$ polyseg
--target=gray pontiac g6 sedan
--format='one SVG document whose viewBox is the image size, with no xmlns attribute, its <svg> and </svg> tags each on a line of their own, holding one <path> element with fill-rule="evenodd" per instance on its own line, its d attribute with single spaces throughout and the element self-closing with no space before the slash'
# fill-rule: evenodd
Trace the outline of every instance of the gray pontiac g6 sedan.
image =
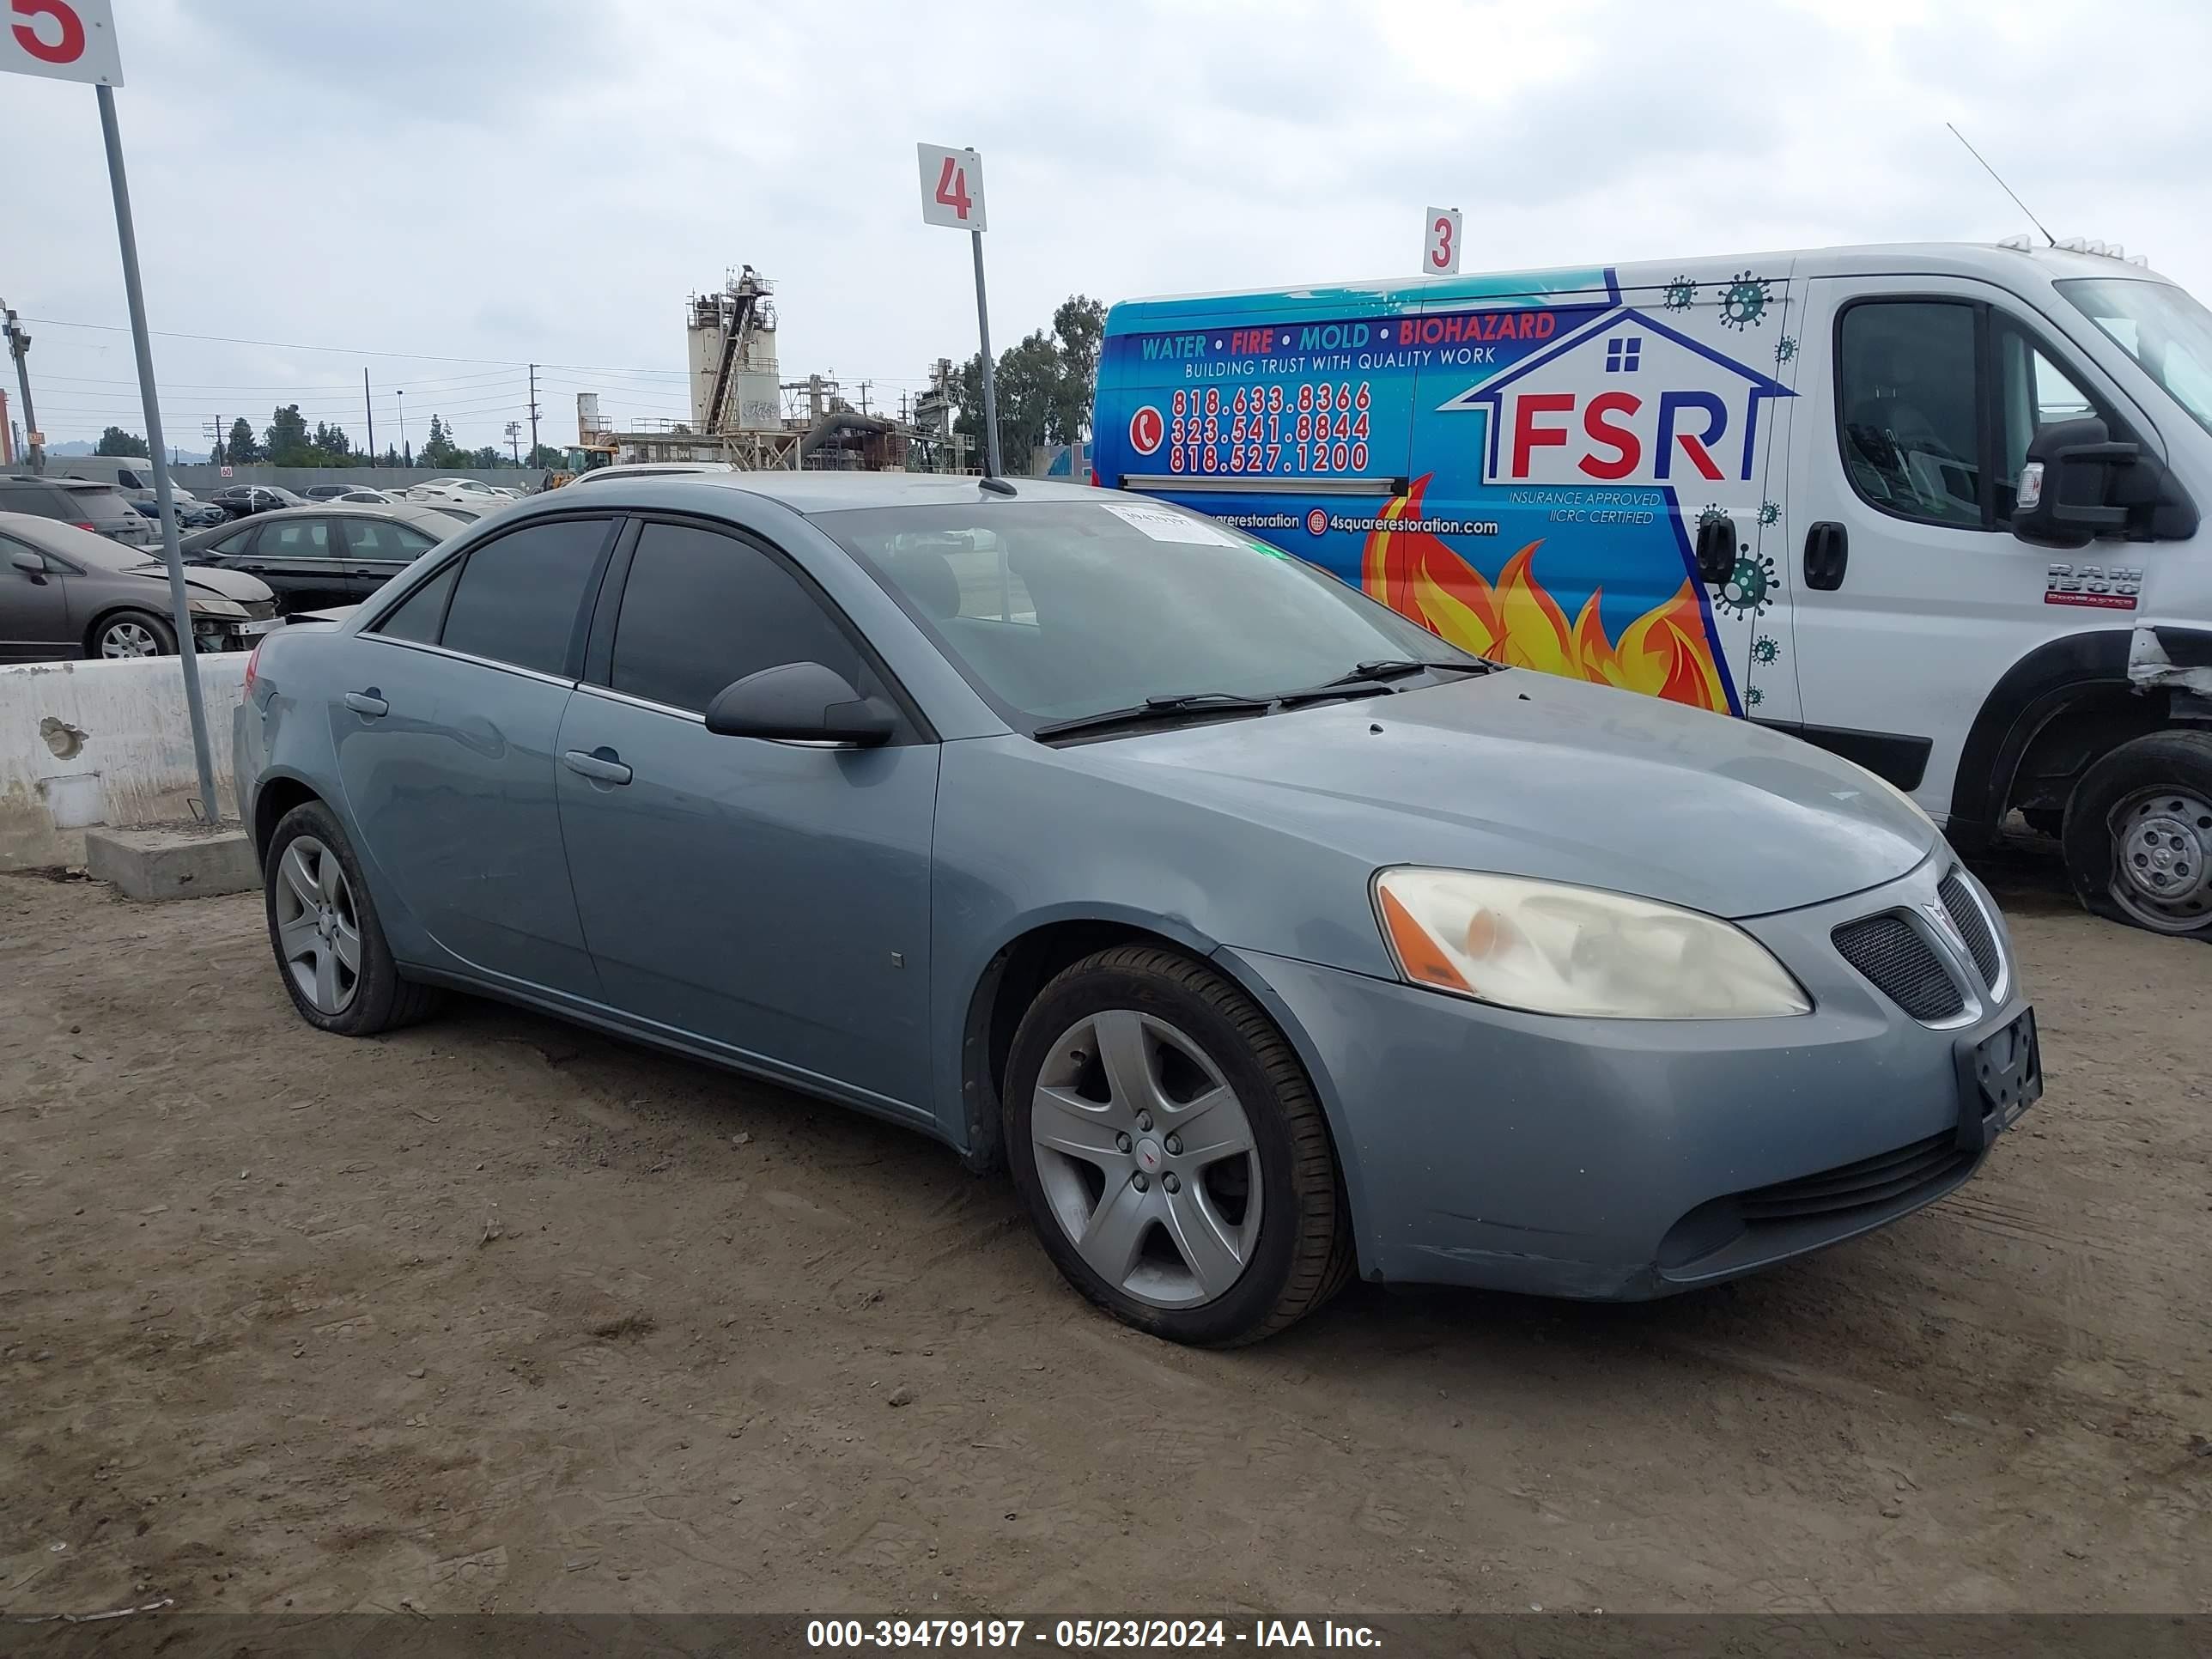
<svg viewBox="0 0 2212 1659">
<path fill-rule="evenodd" d="M 262 858 L 276 969 L 304 1019 L 360 1036 L 422 1016 L 441 988 L 495 996 L 843 1103 L 938 1137 L 980 1171 L 1004 1162 L 1046 1251 L 1074 1288 L 1123 1320 L 1175 1340 L 1220 1346 L 1267 1336 L 1319 1306 L 1352 1274 L 1600 1298 L 1644 1298 L 1728 1279 L 1876 1228 L 1959 1187 L 2042 1087 L 2034 1026 L 2002 916 L 1919 809 L 1856 765 L 1749 724 L 1469 657 L 1329 576 L 1212 521 L 1131 495 L 1040 483 L 826 473 L 732 473 L 614 480 L 516 505 L 447 541 L 341 622 L 289 626 L 258 649 L 235 730 L 240 807 Z"/>
</svg>

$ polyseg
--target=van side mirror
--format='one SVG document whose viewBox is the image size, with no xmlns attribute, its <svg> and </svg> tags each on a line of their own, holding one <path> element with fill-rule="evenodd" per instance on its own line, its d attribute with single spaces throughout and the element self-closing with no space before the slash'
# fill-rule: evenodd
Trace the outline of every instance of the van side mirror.
<svg viewBox="0 0 2212 1659">
<path fill-rule="evenodd" d="M 704 714 L 706 727 L 716 734 L 787 741 L 823 741 L 870 747 L 885 743 L 896 730 L 894 712 L 880 700 L 864 696 L 839 673 L 816 661 L 787 663 L 748 675 L 718 693 Z"/>
<path fill-rule="evenodd" d="M 2031 441 L 2018 484 L 2011 526 L 2016 538 L 2042 545 L 2078 547 L 2100 537 L 2124 537 L 2130 540 L 2185 539 L 2195 533 L 2199 517 L 2193 501 L 2158 459 L 2131 441 L 2113 441 L 2104 420 L 2093 417 L 2042 425 Z"/>
<path fill-rule="evenodd" d="M 1725 584 L 1734 574 L 1738 558 L 1739 542 L 1737 528 L 1731 518 L 1723 515 L 1699 523 L 1695 546 L 1695 561 L 1699 580 L 1708 586 Z"/>
</svg>

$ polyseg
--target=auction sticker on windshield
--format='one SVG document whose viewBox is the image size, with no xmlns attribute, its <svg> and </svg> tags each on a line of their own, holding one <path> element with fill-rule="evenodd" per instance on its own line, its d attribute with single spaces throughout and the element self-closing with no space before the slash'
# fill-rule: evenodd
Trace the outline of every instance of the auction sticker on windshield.
<svg viewBox="0 0 2212 1659">
<path fill-rule="evenodd" d="M 1106 510 L 1154 541 L 1244 548 L 1249 544 L 1212 524 L 1177 511 L 1136 503 L 1114 501 L 1101 503 Z"/>
</svg>

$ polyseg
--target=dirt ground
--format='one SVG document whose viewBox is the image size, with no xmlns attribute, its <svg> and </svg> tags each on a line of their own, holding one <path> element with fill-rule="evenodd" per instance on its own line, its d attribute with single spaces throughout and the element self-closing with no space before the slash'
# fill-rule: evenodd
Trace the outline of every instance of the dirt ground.
<svg viewBox="0 0 2212 1659">
<path fill-rule="evenodd" d="M 481 1002 L 386 1041 L 346 1042 L 299 1023 L 274 978 L 257 896 L 137 906 L 89 884 L 0 878 L 0 1600 L 7 1612 L 105 1609 L 164 1595 L 196 1608 L 975 1612 L 2212 1609 L 2212 952 L 2083 918 L 2037 875 L 1997 872 L 2042 1018 L 2051 1091 L 1966 1191 L 1872 1237 L 1725 1289 L 1630 1308 L 1358 1288 L 1282 1340 L 1230 1355 L 1179 1351 L 1105 1322 L 1061 1285 L 1018 1218 L 1010 1191 L 917 1138 L 830 1108 Z"/>
</svg>

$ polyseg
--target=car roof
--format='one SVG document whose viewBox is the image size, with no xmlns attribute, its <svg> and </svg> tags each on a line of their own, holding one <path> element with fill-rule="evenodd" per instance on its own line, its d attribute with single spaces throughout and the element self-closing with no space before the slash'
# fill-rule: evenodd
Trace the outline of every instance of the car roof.
<svg viewBox="0 0 2212 1659">
<path fill-rule="evenodd" d="M 642 476 L 611 480 L 592 493 L 593 501 L 617 495 L 630 481 L 641 498 L 649 490 L 654 503 L 677 499 L 678 492 L 696 501 L 696 492 L 732 490 L 763 497 L 805 516 L 876 507 L 972 505 L 979 501 L 1096 500 L 1108 494 L 1091 487 L 1028 477 L 1002 481 L 1013 495 L 981 489 L 981 479 L 973 475 L 914 474 L 899 472 L 745 471 L 742 471 Z"/>
</svg>

